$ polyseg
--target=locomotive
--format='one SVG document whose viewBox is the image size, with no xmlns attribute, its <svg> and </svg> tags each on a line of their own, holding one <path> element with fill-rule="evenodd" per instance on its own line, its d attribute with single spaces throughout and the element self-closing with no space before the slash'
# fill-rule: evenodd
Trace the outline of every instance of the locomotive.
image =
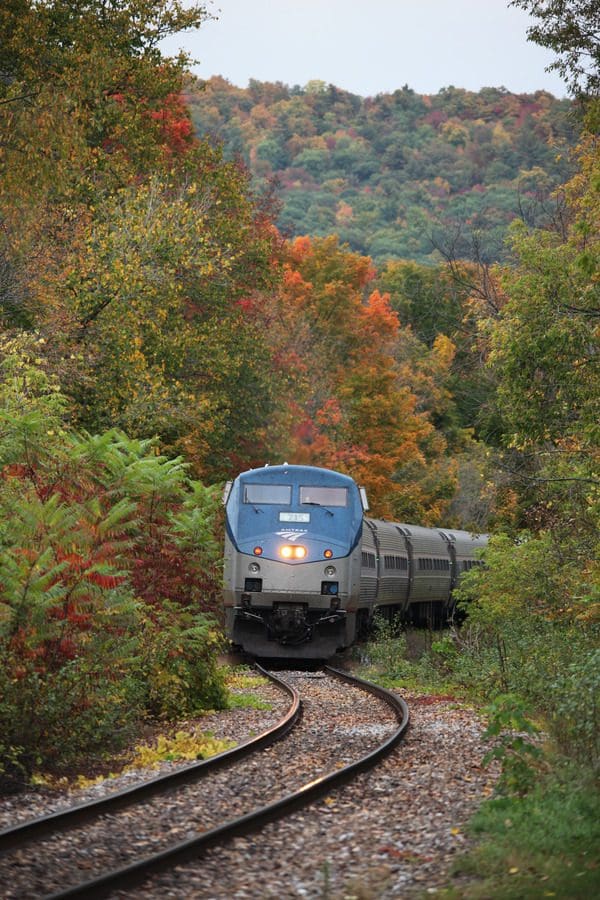
<svg viewBox="0 0 600 900">
<path fill-rule="evenodd" d="M 368 504 L 365 490 L 347 475 L 327 469 L 286 463 L 247 471 L 225 486 L 225 544 L 224 597 L 226 632 L 233 644 L 256 656 L 325 660 L 367 632 L 375 611 L 391 619 L 396 614 L 413 623 L 444 620 L 453 610 L 452 592 L 463 572 L 480 563 L 480 552 L 488 537 L 454 529 L 428 528 L 367 518 Z"/>
</svg>

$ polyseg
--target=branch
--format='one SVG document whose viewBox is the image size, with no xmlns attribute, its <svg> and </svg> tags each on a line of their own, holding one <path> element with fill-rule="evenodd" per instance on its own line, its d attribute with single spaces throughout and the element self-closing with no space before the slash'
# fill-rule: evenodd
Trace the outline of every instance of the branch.
<svg viewBox="0 0 600 900">
<path fill-rule="evenodd" d="M 109 297 L 96 306 L 96 307 L 81 320 L 80 325 L 80 336 L 82 336 L 88 324 L 98 317 L 101 312 L 111 303 L 112 299 Z"/>
<path fill-rule="evenodd" d="M 10 98 L 0 100 L 0 105 L 2 105 L 27 99 L 38 96 L 41 91 L 34 91 L 29 93 Z"/>
<path fill-rule="evenodd" d="M 592 478 L 578 477 L 570 477 L 540 478 L 531 476 L 528 480 L 534 483 L 540 484 L 564 482 L 577 482 L 595 485 L 600 487 L 600 480 Z"/>
</svg>

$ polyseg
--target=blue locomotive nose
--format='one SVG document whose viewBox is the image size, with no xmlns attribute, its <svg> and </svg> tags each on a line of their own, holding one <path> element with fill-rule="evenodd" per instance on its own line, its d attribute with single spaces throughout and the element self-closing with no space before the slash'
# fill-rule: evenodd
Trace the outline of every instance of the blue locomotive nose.
<svg viewBox="0 0 600 900">
<path fill-rule="evenodd" d="M 284 465 L 252 470 L 237 477 L 226 497 L 226 544 L 225 601 L 227 631 L 233 641 L 259 656 L 295 656 L 299 658 L 327 658 L 352 641 L 359 577 L 359 561 L 363 511 L 360 493 L 353 479 L 343 474 L 313 467 Z M 352 594 L 352 613 L 347 611 Z"/>
<path fill-rule="evenodd" d="M 311 467 L 292 466 L 286 467 L 278 466 L 247 472 L 237 478 L 228 500 L 226 525 L 229 538 L 239 553 L 259 555 L 262 559 L 282 561 L 291 566 L 297 566 L 306 563 L 346 557 L 359 542 L 362 526 L 362 507 L 358 490 L 353 480 L 347 476 Z"/>
</svg>

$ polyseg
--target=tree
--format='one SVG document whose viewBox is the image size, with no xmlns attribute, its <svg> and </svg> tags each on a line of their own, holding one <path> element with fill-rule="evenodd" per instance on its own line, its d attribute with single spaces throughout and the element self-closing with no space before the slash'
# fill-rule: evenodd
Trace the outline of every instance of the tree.
<svg viewBox="0 0 600 900">
<path fill-rule="evenodd" d="M 102 2 L 81 3 L 62 0 L 11 0 L 0 9 L 0 28 L 3 38 L 0 53 L 0 185 L 2 252 L 10 262 L 10 282 L 0 285 L 2 324 L 8 327 L 36 324 L 40 311 L 35 290 L 47 269 L 57 272 L 66 247 L 76 244 L 108 195 L 155 170 L 174 166 L 194 145 L 190 121 L 179 97 L 186 58 L 163 59 L 157 43 L 167 34 L 199 24 L 205 16 L 202 6 L 186 8 L 176 0 L 134 3 Z"/>
<path fill-rule="evenodd" d="M 215 77 L 198 88 L 192 83 L 189 94 L 196 133 L 223 140 L 229 158 L 241 154 L 248 160 L 257 184 L 277 182 L 283 206 L 277 223 L 287 234 L 325 236 L 334 232 L 357 253 L 369 255 L 377 265 L 392 259 L 413 259 L 430 266 L 439 261 L 427 237 L 437 221 L 445 234 L 455 218 L 470 219 L 469 230 L 486 236 L 486 250 L 495 259 L 505 256 L 503 241 L 508 223 L 529 200 L 531 191 L 518 193 L 519 169 L 536 167 L 552 187 L 564 180 L 568 156 L 557 151 L 561 145 L 572 143 L 574 125 L 570 101 L 559 100 L 544 92 L 517 96 L 503 90 L 485 89 L 476 94 L 450 87 L 433 97 L 419 97 L 407 90 L 366 100 L 321 84 L 316 93 L 300 89 L 286 93 L 255 83 L 245 92 Z M 460 246 L 460 257 L 472 259 L 472 244 L 464 239 Z"/>
<path fill-rule="evenodd" d="M 445 441 L 434 429 L 426 412 L 417 410 L 418 396 L 405 384 L 396 358 L 400 326 L 397 315 L 390 307 L 389 296 L 368 288 L 374 276 L 371 259 L 350 252 L 333 237 L 322 239 L 297 238 L 289 247 L 284 283 L 276 313 L 284 325 L 269 332 L 275 342 L 275 357 L 284 362 L 289 411 L 287 419 L 291 433 L 286 457 L 297 462 L 334 467 L 350 473 L 368 489 L 374 514 L 395 518 L 410 518 L 425 522 L 439 518 L 452 492 L 453 480 L 450 472 L 439 478 L 437 465 L 444 453 Z"/>
<path fill-rule="evenodd" d="M 258 216 L 247 191 L 246 174 L 235 164 L 223 164 L 218 150 L 199 145 L 189 157 L 194 180 L 182 185 L 180 177 L 154 178 L 116 193 L 92 220 L 56 271 L 51 272 L 39 282 L 40 325 L 48 335 L 48 353 L 77 405 L 79 423 L 93 431 L 116 426 L 141 435 L 161 435 L 162 446 L 185 451 L 201 473 L 213 477 L 225 477 L 230 454 L 244 454 L 240 445 L 257 420 L 268 416 L 271 392 L 263 342 L 252 333 L 252 319 L 243 306 L 248 293 L 271 284 L 274 233 Z"/>
<path fill-rule="evenodd" d="M 273 394 L 265 343 L 256 337 L 250 312 L 241 305 L 255 292 L 272 285 L 278 269 L 274 261 L 278 239 L 270 223 L 268 203 L 253 195 L 246 170 L 236 162 L 225 162 L 219 148 L 196 139 L 181 93 L 186 58 L 163 59 L 158 44 L 165 35 L 200 24 L 207 17 L 203 6 L 166 1 L 70 3 L 50 0 L 45 3 L 21 2 L 2 9 L 7 35 L 0 67 L 5 72 L 0 107 L 9 140 L 0 151 L 0 195 L 4 200 L 0 250 L 7 261 L 0 283 L 0 313 L 3 327 L 36 327 L 48 339 L 44 350 L 68 395 L 77 402 L 78 423 L 94 432 L 114 425 L 142 435 L 161 434 L 162 446 L 187 453 L 198 471 L 211 478 L 226 477 L 234 460 L 245 463 L 263 453 L 256 422 L 269 419 Z"/>
<path fill-rule="evenodd" d="M 148 170 L 160 156 L 168 129 L 164 117 L 173 117 L 175 99 L 180 93 L 186 58 L 163 59 L 158 45 L 165 36 L 199 25 L 208 17 L 204 6 L 195 4 L 187 8 L 178 0 L 143 0 L 139 3 L 96 0 L 86 3 L 69 0 L 14 0 L 0 10 L 0 27 L 4 38 L 0 52 L 0 123 L 7 138 L 0 157 L 0 190 L 13 198 L 25 200 L 24 185 L 36 183 L 35 200 L 38 209 L 47 192 L 53 201 L 95 200 L 108 185 L 121 186 L 135 171 Z"/>
<path fill-rule="evenodd" d="M 513 225 L 513 248 L 519 260 L 515 270 L 506 270 L 503 281 L 509 298 L 492 330 L 492 362 L 501 376 L 499 399 L 514 445 L 524 448 L 547 443 L 555 446 L 572 437 L 591 445 L 598 437 L 598 318 L 600 314 L 600 298 L 598 294 L 600 206 L 596 184 L 600 175 L 600 164 L 595 138 L 584 139 L 580 152 L 581 172 L 566 186 L 570 215 L 566 236 L 551 231 L 527 230 L 524 224 Z"/>
<path fill-rule="evenodd" d="M 550 533 L 555 565 L 567 566 L 575 560 L 579 576 L 579 600 L 594 604 L 600 518 L 599 426 L 600 418 L 599 320 L 600 314 L 600 207 L 598 189 L 600 165 L 596 138 L 585 137 L 579 151 L 580 172 L 565 187 L 568 215 L 566 232 L 529 231 L 522 225 L 514 230 L 513 244 L 518 264 L 504 275 L 504 286 L 510 299 L 491 328 L 491 364 L 498 380 L 498 403 L 506 433 L 503 465 L 509 470 L 519 502 L 517 523 L 541 534 Z M 574 596 L 566 599 L 569 607 L 576 605 Z"/>
<path fill-rule="evenodd" d="M 537 24 L 530 26 L 527 30 L 528 38 L 540 45 L 554 50 L 560 57 L 547 68 L 558 72 L 575 95 L 599 96 L 600 92 L 600 19 L 598 15 L 598 6 L 596 0 L 512 0 L 511 5 L 523 9 L 538 20 Z"/>
</svg>

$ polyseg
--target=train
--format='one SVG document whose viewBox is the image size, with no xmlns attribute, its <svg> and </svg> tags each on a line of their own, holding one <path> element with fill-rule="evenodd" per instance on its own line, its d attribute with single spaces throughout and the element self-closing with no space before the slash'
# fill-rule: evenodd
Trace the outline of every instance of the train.
<svg viewBox="0 0 600 900">
<path fill-rule="evenodd" d="M 224 602 L 226 633 L 233 645 L 258 658 L 329 659 L 369 632 L 375 612 L 389 619 L 398 616 L 411 623 L 442 622 L 454 612 L 453 590 L 464 571 L 482 563 L 481 554 L 488 537 L 454 529 L 422 527 L 369 518 L 367 494 L 349 475 L 323 468 L 285 463 L 247 470 L 225 485 L 223 501 L 225 507 Z"/>
</svg>

